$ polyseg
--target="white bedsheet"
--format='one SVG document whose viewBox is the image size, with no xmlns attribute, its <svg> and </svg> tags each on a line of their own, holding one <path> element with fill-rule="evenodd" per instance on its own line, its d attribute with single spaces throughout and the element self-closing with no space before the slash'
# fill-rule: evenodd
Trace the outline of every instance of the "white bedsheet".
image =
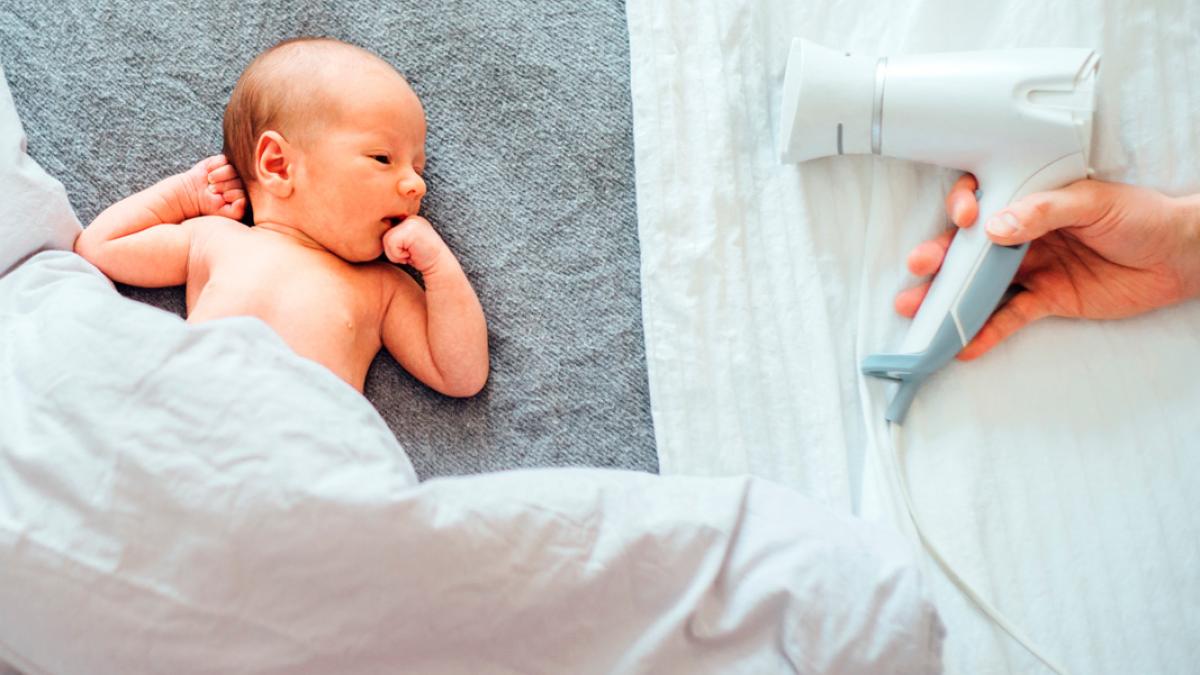
<svg viewBox="0 0 1200 675">
<path fill-rule="evenodd" d="M 790 167 L 777 163 L 779 97 L 789 44 L 794 35 L 853 51 L 880 55 L 1023 46 L 1091 46 L 1103 52 L 1092 164 L 1099 178 L 1143 184 L 1175 195 L 1200 190 L 1200 6 L 1193 2 L 1032 2 L 964 3 L 954 0 L 910 0 L 900 3 L 843 2 L 631 0 L 629 4 L 643 300 L 653 417 L 663 473 L 718 475 L 745 471 L 772 477 L 839 508 L 847 508 L 862 477 L 864 513 L 908 529 L 899 511 L 882 413 L 887 387 L 859 377 L 857 364 L 866 354 L 898 346 L 908 323 L 891 310 L 894 292 L 914 283 L 902 266 L 910 247 L 947 226 L 942 201 L 954 172 L 888 159 L 843 156 Z M 904 430 L 910 486 L 931 536 L 968 579 L 1053 656 L 1080 673 L 1191 672 L 1200 657 L 1200 413 L 1200 303 L 1193 302 L 1127 321 L 1098 323 L 1047 320 L 1029 328 L 978 362 L 950 365 L 919 393 Z M 980 616 L 931 565 L 947 630 L 948 673 L 1043 672 L 1033 659 Z"/>
</svg>

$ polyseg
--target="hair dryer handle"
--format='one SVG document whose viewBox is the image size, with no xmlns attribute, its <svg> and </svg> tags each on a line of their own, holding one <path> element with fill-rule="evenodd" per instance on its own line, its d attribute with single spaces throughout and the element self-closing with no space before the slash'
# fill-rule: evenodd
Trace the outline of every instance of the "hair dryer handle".
<svg viewBox="0 0 1200 675">
<path fill-rule="evenodd" d="M 980 205 L 980 217 L 974 226 L 958 231 L 898 353 L 869 356 L 862 364 L 864 374 L 901 380 L 902 384 L 887 413 L 887 419 L 898 422 L 902 420 L 917 386 L 932 373 L 947 363 L 970 342 L 999 304 L 1023 260 L 1029 245 L 1003 246 L 991 242 L 983 225 L 992 215 L 1028 194 L 1061 187 L 1087 176 L 1087 167 L 1082 152 L 1060 158 L 1023 179 L 979 172 L 978 178 L 983 195 Z"/>
</svg>

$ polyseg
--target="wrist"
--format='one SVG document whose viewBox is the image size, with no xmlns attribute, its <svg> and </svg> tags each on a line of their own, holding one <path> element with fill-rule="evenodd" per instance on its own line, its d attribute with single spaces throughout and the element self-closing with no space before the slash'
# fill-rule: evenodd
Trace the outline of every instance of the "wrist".
<svg viewBox="0 0 1200 675">
<path fill-rule="evenodd" d="M 168 177 L 152 188 L 156 193 L 157 198 L 152 208 L 162 223 L 179 223 L 185 220 L 202 215 L 194 186 L 186 172 Z"/>
<path fill-rule="evenodd" d="M 1180 235 L 1181 243 L 1177 266 L 1183 291 L 1183 299 L 1200 296 L 1200 194 L 1179 197 L 1169 198 L 1169 224 Z"/>
<path fill-rule="evenodd" d="M 430 279 L 436 280 L 447 279 L 464 275 L 456 258 L 444 245 L 441 251 L 421 267 L 416 268 L 421 274 L 427 287 Z"/>
</svg>

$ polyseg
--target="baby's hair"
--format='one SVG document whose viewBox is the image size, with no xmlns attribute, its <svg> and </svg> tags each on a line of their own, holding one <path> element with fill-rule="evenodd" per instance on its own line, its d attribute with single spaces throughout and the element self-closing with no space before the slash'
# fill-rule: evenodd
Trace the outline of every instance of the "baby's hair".
<svg viewBox="0 0 1200 675">
<path fill-rule="evenodd" d="M 224 154 L 236 170 L 248 189 L 256 181 L 255 150 L 262 132 L 275 129 L 290 142 L 303 145 L 311 128 L 318 122 L 331 115 L 338 102 L 325 100 L 323 69 L 335 56 L 353 52 L 369 57 L 391 68 L 390 64 L 368 50 L 329 37 L 298 37 L 284 40 L 259 55 L 246 67 L 234 87 L 225 111 L 223 124 Z M 252 222 L 249 212 L 252 205 L 248 204 L 246 222 Z"/>
</svg>

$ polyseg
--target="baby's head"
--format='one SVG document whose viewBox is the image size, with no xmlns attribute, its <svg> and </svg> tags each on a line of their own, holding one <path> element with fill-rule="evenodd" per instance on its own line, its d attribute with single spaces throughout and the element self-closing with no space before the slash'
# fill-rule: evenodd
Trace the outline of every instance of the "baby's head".
<svg viewBox="0 0 1200 675">
<path fill-rule="evenodd" d="M 382 235 L 403 218 L 417 213 L 426 188 L 422 178 L 426 127 L 422 105 L 405 79 L 389 64 L 368 51 L 328 38 L 286 40 L 260 55 L 245 69 L 233 90 L 224 118 L 225 154 L 245 183 L 255 224 L 288 227 L 351 263 L 372 260 L 382 255 Z"/>
</svg>

